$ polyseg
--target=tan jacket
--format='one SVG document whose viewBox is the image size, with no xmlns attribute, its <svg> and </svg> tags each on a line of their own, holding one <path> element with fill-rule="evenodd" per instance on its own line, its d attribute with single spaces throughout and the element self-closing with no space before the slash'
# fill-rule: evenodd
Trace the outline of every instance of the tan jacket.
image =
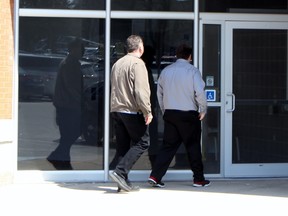
<svg viewBox="0 0 288 216">
<path fill-rule="evenodd" d="M 145 64 L 143 60 L 131 54 L 128 54 L 121 58 L 113 65 L 111 75 L 111 112 L 142 112 L 144 116 L 148 115 L 151 111 L 150 96 L 150 89 L 148 79 L 148 73 Z"/>
</svg>

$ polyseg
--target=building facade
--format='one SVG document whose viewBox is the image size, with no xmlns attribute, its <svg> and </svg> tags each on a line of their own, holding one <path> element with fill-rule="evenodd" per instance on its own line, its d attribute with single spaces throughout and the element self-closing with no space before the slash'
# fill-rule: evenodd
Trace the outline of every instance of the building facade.
<svg viewBox="0 0 288 216">
<path fill-rule="evenodd" d="M 1 13 L 0 26 L 1 31 L 0 38 L 0 80 L 1 78 L 0 87 L 0 129 L 1 133 L 0 138 L 0 183 L 8 183 L 13 181 L 13 175 L 15 168 L 15 160 L 9 160 L 14 156 L 13 149 L 16 143 L 13 143 L 14 114 L 13 99 L 13 91 L 14 85 L 13 80 L 14 72 L 13 74 L 14 60 L 14 33 L 13 29 L 14 9 L 14 4 L 13 0 L 5 0 L 0 2 Z"/>
<path fill-rule="evenodd" d="M 212 178 L 243 177 L 288 177 L 288 171 L 288 41 L 288 0 L 273 1 L 269 0 L 238 1 L 222 0 L 169 0 L 165 1 L 149 0 L 133 0 L 129 1 L 109 0 L 19 0 L 13 1 L 3 0 L 0 8 L 6 12 L 1 14 L 1 52 L 1 88 L 0 101 L 1 105 L 0 128 L 5 132 L 0 134 L 0 154 L 7 156 L 0 159 L 3 167 L 0 171 L 4 176 L 12 176 L 15 181 L 109 181 L 108 172 L 112 169 L 117 158 L 115 143 L 114 124 L 109 115 L 109 87 L 111 67 L 116 60 L 125 55 L 124 42 L 129 35 L 137 34 L 143 37 L 147 52 L 150 51 L 154 62 L 150 65 L 156 88 L 158 77 L 164 67 L 175 61 L 175 49 L 178 44 L 185 42 L 193 47 L 193 64 L 199 68 L 205 81 L 208 104 L 208 113 L 202 125 L 202 148 L 206 176 Z M 71 158 L 72 170 L 56 169 L 47 161 L 47 157 L 59 143 L 59 133 L 53 100 L 55 85 L 59 64 L 68 52 L 68 44 L 78 37 L 84 45 L 84 54 L 80 61 L 83 80 L 82 134 L 69 151 Z M 161 146 L 163 131 L 163 122 L 156 98 L 153 98 L 154 119 L 150 129 L 151 147 L 134 166 L 130 176 L 132 180 L 145 181 L 150 172 L 149 156 L 157 154 L 157 149 Z M 169 168 L 164 180 L 188 180 L 192 178 L 183 146 L 181 146 Z"/>
</svg>

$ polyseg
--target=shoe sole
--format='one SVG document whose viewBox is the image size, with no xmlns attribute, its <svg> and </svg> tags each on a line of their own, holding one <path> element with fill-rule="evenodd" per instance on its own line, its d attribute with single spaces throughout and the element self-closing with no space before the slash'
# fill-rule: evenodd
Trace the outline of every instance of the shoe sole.
<svg viewBox="0 0 288 216">
<path fill-rule="evenodd" d="M 164 188 L 165 186 L 159 184 L 152 179 L 148 179 L 148 183 L 153 187 L 160 188 Z"/>
<path fill-rule="evenodd" d="M 135 192 L 140 190 L 140 187 L 136 186 L 134 187 L 132 187 L 130 191 L 131 192 Z M 121 192 L 122 190 L 122 189 L 119 185 L 118 183 L 118 185 L 117 192 Z"/>
<path fill-rule="evenodd" d="M 113 173 L 109 173 L 110 178 L 115 181 L 118 185 L 118 188 L 120 187 L 122 189 L 128 192 L 132 190 L 131 189 L 126 183 L 126 182 L 124 183 L 123 181 L 126 181 L 120 178 L 122 177 L 117 176 L 117 173 L 116 175 L 112 172 Z M 121 192 L 119 190 L 119 189 L 117 191 Z"/>
<path fill-rule="evenodd" d="M 158 184 L 157 184 L 152 187 L 159 188 L 164 188 L 165 186 Z"/>
<path fill-rule="evenodd" d="M 154 187 L 154 186 L 158 183 L 152 179 L 148 179 L 148 183 L 152 186 Z"/>
<path fill-rule="evenodd" d="M 199 184 L 193 184 L 193 187 L 206 187 L 210 186 L 211 183 L 203 185 Z"/>
</svg>

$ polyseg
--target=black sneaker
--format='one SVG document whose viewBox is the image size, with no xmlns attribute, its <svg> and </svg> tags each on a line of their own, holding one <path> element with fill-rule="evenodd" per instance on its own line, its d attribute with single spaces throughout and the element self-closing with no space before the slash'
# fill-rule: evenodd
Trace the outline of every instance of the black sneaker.
<svg viewBox="0 0 288 216">
<path fill-rule="evenodd" d="M 150 177 L 148 178 L 148 182 L 151 186 L 152 184 L 152 187 L 163 188 L 165 187 L 165 184 L 163 182 L 159 181 L 157 181 L 154 177 Z"/>
<path fill-rule="evenodd" d="M 201 181 L 194 181 L 193 186 L 196 187 L 206 187 L 210 185 L 210 181 L 208 180 L 205 180 Z"/>
<path fill-rule="evenodd" d="M 71 161 L 66 161 L 54 160 L 47 158 L 47 161 L 51 163 L 56 170 L 73 170 L 73 168 L 70 162 Z"/>
<path fill-rule="evenodd" d="M 112 172 L 110 172 L 109 175 L 113 181 L 114 179 L 114 181 L 119 185 L 117 186 L 124 190 L 128 192 L 131 191 L 131 187 L 129 186 L 124 178 L 119 175 L 114 171 Z"/>
</svg>

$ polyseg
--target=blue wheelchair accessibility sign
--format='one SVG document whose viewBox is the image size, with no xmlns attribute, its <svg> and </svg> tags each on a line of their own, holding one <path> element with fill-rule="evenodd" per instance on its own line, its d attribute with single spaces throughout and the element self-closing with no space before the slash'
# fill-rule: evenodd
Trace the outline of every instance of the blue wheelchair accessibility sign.
<svg viewBox="0 0 288 216">
<path fill-rule="evenodd" d="M 215 101 L 216 101 L 216 90 L 205 90 L 206 94 L 206 98 L 208 102 Z"/>
</svg>

